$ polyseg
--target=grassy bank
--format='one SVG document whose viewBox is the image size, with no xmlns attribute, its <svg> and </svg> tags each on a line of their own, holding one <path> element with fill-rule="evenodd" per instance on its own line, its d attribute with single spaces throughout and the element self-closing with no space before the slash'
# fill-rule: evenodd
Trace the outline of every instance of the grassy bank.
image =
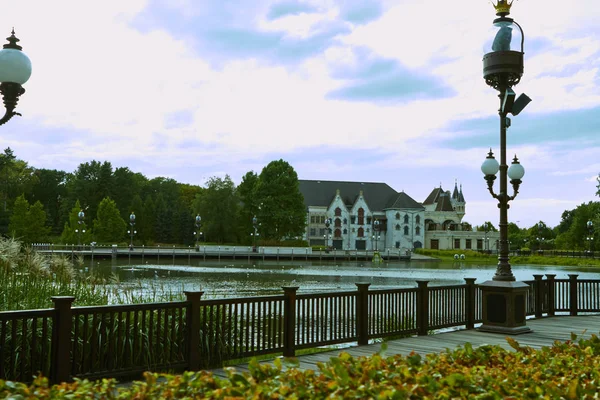
<svg viewBox="0 0 600 400">
<path fill-rule="evenodd" d="M 492 264 L 496 264 L 498 260 L 496 254 L 485 254 L 470 250 L 446 250 L 416 249 L 415 253 L 437 258 L 443 261 L 458 261 L 466 263 Z M 550 265 L 554 265 L 580 267 L 600 267 L 600 259 L 572 257 L 541 256 L 537 255 L 525 256 L 519 256 L 511 255 L 510 260 L 511 264 Z M 455 254 L 464 255 L 464 259 L 455 260 Z"/>
</svg>

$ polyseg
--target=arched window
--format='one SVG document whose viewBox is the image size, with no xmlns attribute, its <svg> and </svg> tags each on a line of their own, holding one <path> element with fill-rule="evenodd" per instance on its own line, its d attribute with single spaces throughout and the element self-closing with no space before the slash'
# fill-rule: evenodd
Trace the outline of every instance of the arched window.
<svg viewBox="0 0 600 400">
<path fill-rule="evenodd" d="M 346 228 L 344 228 L 343 233 L 344 235 L 348 233 Z"/>
<path fill-rule="evenodd" d="M 398 224 L 395 225 L 395 230 L 398 231 L 400 230 L 400 225 Z"/>
<path fill-rule="evenodd" d="M 395 214 L 395 217 L 398 221 L 400 218 L 400 213 L 398 212 Z"/>
<path fill-rule="evenodd" d="M 416 235 L 420 235 L 420 228 L 418 225 L 415 229 L 415 231 Z"/>
<path fill-rule="evenodd" d="M 407 213 L 404 217 L 404 223 L 407 224 L 409 223 L 409 218 Z"/>
<path fill-rule="evenodd" d="M 359 208 L 358 211 L 358 225 L 363 225 L 364 223 L 364 210 L 363 208 Z"/>
<path fill-rule="evenodd" d="M 336 238 L 340 238 L 341 236 L 341 231 L 340 229 L 336 229 L 334 233 L 334 237 Z"/>
<path fill-rule="evenodd" d="M 343 224 L 346 225 L 347 223 L 347 218 L 344 218 L 343 220 Z"/>
<path fill-rule="evenodd" d="M 362 238 L 363 236 L 364 238 L 364 230 L 361 226 L 358 230 L 358 232 L 357 236 Z"/>
<path fill-rule="evenodd" d="M 334 226 L 337 227 L 341 227 L 341 220 L 340 218 L 336 218 L 334 222 Z"/>
<path fill-rule="evenodd" d="M 418 214 L 415 219 L 416 224 L 420 224 L 420 217 Z"/>
<path fill-rule="evenodd" d="M 405 226 L 404 229 L 404 235 L 408 235 L 409 234 L 409 230 L 408 226 Z"/>
<path fill-rule="evenodd" d="M 341 216 L 341 208 L 337 207 L 335 210 L 335 216 Z"/>
</svg>

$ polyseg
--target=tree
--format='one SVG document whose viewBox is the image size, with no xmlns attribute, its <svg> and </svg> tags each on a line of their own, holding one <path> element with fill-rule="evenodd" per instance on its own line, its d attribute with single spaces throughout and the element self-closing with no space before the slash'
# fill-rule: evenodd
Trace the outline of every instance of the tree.
<svg viewBox="0 0 600 400">
<path fill-rule="evenodd" d="M 197 195 L 194 205 L 194 211 L 202 217 L 202 229 L 204 233 L 205 240 L 218 243 L 233 242 L 238 240 L 237 220 L 239 205 L 239 199 L 237 195 L 235 185 L 227 174 L 224 179 L 217 177 L 211 177 L 208 182 L 207 188 L 201 194 Z"/>
<path fill-rule="evenodd" d="M 61 235 L 61 243 L 68 244 L 80 243 L 85 244 L 91 242 L 92 234 L 91 229 L 88 228 L 88 224 L 86 223 L 86 219 L 89 220 L 89 216 L 85 215 L 83 221 L 80 225 L 79 213 L 82 209 L 78 200 L 77 200 L 74 207 L 70 210 L 68 221 L 64 223 L 64 228 Z"/>
<path fill-rule="evenodd" d="M 144 244 L 149 244 L 155 242 L 155 227 L 156 221 L 155 206 L 151 196 L 147 196 L 144 202 L 143 211 L 137 223 L 139 228 L 138 231 L 139 238 L 141 239 Z"/>
<path fill-rule="evenodd" d="M 116 243 L 122 241 L 126 235 L 127 225 L 121 216 L 115 202 L 108 197 L 105 197 L 100 203 L 97 209 L 97 217 L 94 221 L 94 237 L 98 242 L 107 243 Z"/>
<path fill-rule="evenodd" d="M 249 233 L 253 232 L 253 224 L 252 220 L 254 216 L 258 214 L 258 207 L 255 196 L 255 189 L 258 182 L 258 175 L 253 171 L 249 171 L 244 175 L 240 184 L 237 188 L 237 191 L 241 204 L 238 221 L 239 225 L 239 230 L 242 238 L 249 243 L 251 239 Z"/>
<path fill-rule="evenodd" d="M 46 225 L 46 214 L 42 204 L 38 201 L 31 206 L 23 194 L 15 200 L 13 208 L 13 213 L 10 218 L 9 231 L 13 236 L 21 240 L 25 243 L 33 243 L 46 241 L 50 230 Z"/>
<path fill-rule="evenodd" d="M 112 173 L 112 167 L 111 163 L 106 161 L 102 163 L 94 160 L 93 161 L 80 164 L 78 168 L 73 174 L 69 176 L 67 183 L 67 188 L 70 199 L 69 208 L 76 200 L 80 200 L 81 206 L 88 209 L 90 215 L 96 215 L 100 202 L 107 197 L 111 198 L 114 191 L 114 183 Z"/>
<path fill-rule="evenodd" d="M 51 226 L 52 230 L 55 234 L 59 233 L 62 227 L 61 220 L 61 205 L 67 197 L 66 182 L 68 174 L 64 171 L 44 169 L 38 169 L 34 172 L 37 177 L 37 182 L 32 188 L 30 194 L 24 193 L 30 202 L 40 201 L 44 205 L 48 218 L 48 222 Z"/>
<path fill-rule="evenodd" d="M 141 196 L 142 193 L 148 182 L 147 178 L 142 174 L 133 172 L 126 167 L 120 167 L 115 169 L 113 174 L 114 192 L 111 198 L 115 201 L 121 212 L 122 218 L 128 220 L 131 211 L 130 202 L 137 196 Z M 138 210 L 135 210 L 137 215 Z"/>
<path fill-rule="evenodd" d="M 490 232 L 496 232 L 499 230 L 489 221 L 487 221 L 485 222 L 479 226 L 476 227 L 476 230 L 479 231 L 485 231 L 486 229 L 486 223 L 487 225 L 487 231 Z"/>
</svg>

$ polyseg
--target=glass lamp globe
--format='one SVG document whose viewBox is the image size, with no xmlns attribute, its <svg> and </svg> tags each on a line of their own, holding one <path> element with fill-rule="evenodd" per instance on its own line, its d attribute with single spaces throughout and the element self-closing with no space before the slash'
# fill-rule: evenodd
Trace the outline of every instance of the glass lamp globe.
<svg viewBox="0 0 600 400">
<path fill-rule="evenodd" d="M 489 175 L 495 175 L 498 173 L 499 169 L 499 164 L 498 162 L 494 157 L 492 152 L 490 148 L 490 151 L 481 166 L 481 171 L 482 171 L 484 175 L 488 176 Z"/>
<path fill-rule="evenodd" d="M 515 157 L 511 165 L 508 170 L 508 177 L 512 180 L 521 180 L 523 177 L 525 173 L 524 167 L 520 164 L 516 156 Z"/>
<path fill-rule="evenodd" d="M 15 44 L 20 40 L 15 37 L 13 29 L 11 36 L 6 39 L 10 42 L 4 45 L 2 50 L 0 50 L 0 82 L 5 82 L 16 83 L 22 85 L 27 82 L 31 75 L 32 71 L 32 66 L 29 57 L 21 50 L 21 46 Z"/>
</svg>

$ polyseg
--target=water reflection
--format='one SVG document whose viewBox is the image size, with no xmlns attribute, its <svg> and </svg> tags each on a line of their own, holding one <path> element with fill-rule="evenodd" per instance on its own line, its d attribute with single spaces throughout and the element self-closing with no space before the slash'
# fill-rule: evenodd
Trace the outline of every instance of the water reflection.
<svg viewBox="0 0 600 400">
<path fill-rule="evenodd" d="M 495 272 L 497 266 L 457 262 L 424 261 L 398 262 L 378 265 L 365 262 L 345 262 L 331 263 L 316 261 L 260 261 L 256 262 L 234 261 L 214 261 L 195 261 L 190 265 L 161 264 L 149 262 L 133 265 L 120 265 L 106 261 L 96 262 L 93 269 L 97 274 L 108 276 L 112 273 L 116 274 L 126 287 L 135 287 L 137 291 L 154 290 L 158 287 L 162 290 L 177 292 L 184 290 L 204 290 L 206 297 L 240 297 L 254 295 L 281 294 L 281 286 L 299 286 L 302 293 L 355 290 L 355 283 L 371 283 L 373 289 L 384 288 L 416 287 L 415 280 L 427 280 L 433 285 L 464 284 L 464 278 L 476 278 L 478 283 L 491 279 Z M 578 273 L 581 278 L 598 278 L 599 274 L 591 268 L 551 266 L 521 265 L 512 268 L 517 280 L 533 280 L 533 274 L 556 274 L 558 278 L 567 278 L 567 274 Z"/>
</svg>

